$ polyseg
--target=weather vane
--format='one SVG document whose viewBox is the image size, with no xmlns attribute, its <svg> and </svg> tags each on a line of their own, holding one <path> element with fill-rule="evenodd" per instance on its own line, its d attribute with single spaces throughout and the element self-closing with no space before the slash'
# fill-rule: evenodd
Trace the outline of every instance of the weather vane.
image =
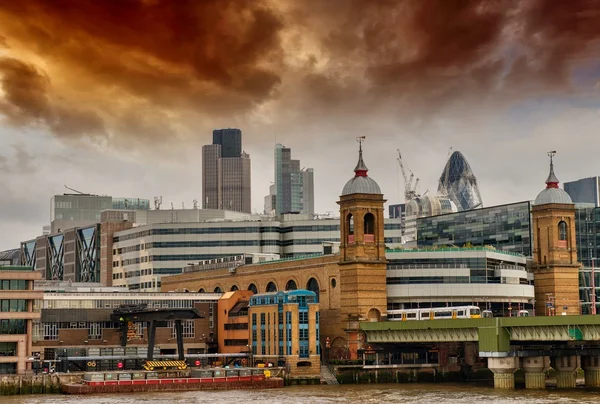
<svg viewBox="0 0 600 404">
<path fill-rule="evenodd" d="M 365 140 L 366 136 L 357 136 L 356 139 L 358 143 L 359 141 L 359 151 L 362 151 L 362 144 Z"/>
<path fill-rule="evenodd" d="M 550 158 L 552 164 L 553 158 L 553 157 L 556 153 L 555 149 L 554 151 L 551 151 L 547 152 L 547 154 Z"/>
</svg>

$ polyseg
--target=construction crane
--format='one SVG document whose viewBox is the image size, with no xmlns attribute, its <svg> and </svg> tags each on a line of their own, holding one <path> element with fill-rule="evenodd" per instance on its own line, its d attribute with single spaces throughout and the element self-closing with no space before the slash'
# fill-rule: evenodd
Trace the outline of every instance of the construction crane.
<svg viewBox="0 0 600 404">
<path fill-rule="evenodd" d="M 419 183 L 419 178 L 415 178 L 414 174 L 409 168 L 405 166 L 403 162 L 401 153 L 399 149 L 397 149 L 398 156 L 397 158 L 398 164 L 403 176 L 405 185 L 404 187 L 405 203 L 407 203 L 411 200 L 421 196 L 416 192 L 417 187 Z M 407 174 L 407 170 L 411 174 L 409 175 Z"/>
</svg>

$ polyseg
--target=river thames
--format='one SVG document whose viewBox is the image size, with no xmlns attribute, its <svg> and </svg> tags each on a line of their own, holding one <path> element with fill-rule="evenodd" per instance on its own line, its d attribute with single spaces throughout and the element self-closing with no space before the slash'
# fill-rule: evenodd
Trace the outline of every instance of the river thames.
<svg viewBox="0 0 600 404">
<path fill-rule="evenodd" d="M 375 403 L 461 403 L 469 404 L 492 403 L 564 403 L 598 403 L 600 391 L 580 389 L 568 390 L 559 390 L 549 389 L 538 391 L 525 390 L 505 391 L 495 390 L 490 387 L 480 387 L 470 384 L 397 384 L 389 385 L 298 386 L 267 390 L 242 390 L 165 393 L 144 393 L 112 395 L 77 396 L 55 395 L 38 395 L 2 397 L 0 403 L 5 404 L 135 404 L 140 403 L 163 404 L 244 403 L 281 404 L 336 403 L 354 402 L 358 404 Z"/>
</svg>

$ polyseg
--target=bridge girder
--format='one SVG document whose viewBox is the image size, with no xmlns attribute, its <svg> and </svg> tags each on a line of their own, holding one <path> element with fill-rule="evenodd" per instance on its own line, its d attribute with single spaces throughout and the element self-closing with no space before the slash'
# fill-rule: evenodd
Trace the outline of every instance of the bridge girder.
<svg viewBox="0 0 600 404">
<path fill-rule="evenodd" d="M 441 329 L 419 330 L 389 330 L 371 331 L 367 332 L 368 341 L 374 343 L 401 343 L 446 342 L 457 342 L 478 341 L 478 328 L 455 328 L 453 329 Z"/>
</svg>

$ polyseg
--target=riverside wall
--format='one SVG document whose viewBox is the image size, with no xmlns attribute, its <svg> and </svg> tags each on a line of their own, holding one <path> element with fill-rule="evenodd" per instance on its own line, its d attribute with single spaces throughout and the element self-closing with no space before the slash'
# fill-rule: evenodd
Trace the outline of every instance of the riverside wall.
<svg viewBox="0 0 600 404">
<path fill-rule="evenodd" d="M 68 374 L 52 374 L 30 375 L 4 375 L 0 376 L 0 395 L 13 395 L 36 394 L 56 394 L 61 393 L 61 385 L 67 383 L 73 383 L 81 380 L 83 373 L 70 373 Z"/>
</svg>

